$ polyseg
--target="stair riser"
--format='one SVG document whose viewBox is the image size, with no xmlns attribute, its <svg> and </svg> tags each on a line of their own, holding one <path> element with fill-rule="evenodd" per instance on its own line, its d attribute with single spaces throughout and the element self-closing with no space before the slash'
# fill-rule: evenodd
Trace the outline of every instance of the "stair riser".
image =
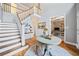
<svg viewBox="0 0 79 59">
<path fill-rule="evenodd" d="M 6 38 L 2 39 L 4 38 L 1 39 L 0 37 L 0 42 L 2 42 L 15 39 L 20 38 L 20 36 L 17 36 L 17 37 Z"/>
<path fill-rule="evenodd" d="M 5 30 L 7 31 L 0 31 L 0 34 L 8 33 L 6 34 L 10 33 L 14 33 L 19 32 L 19 30 L 15 31 L 9 31 Z"/>
<path fill-rule="evenodd" d="M 0 23 L 0 25 L 16 25 L 18 24 L 12 23 Z"/>
<path fill-rule="evenodd" d="M 0 48 L 4 48 L 15 44 L 20 42 L 21 41 L 17 42 L 5 45 L 1 46 L 0 47 Z"/>
<path fill-rule="evenodd" d="M 0 27 L 3 26 L 8 26 L 13 27 L 11 26 L 15 27 L 18 25 L 8 25 L 4 24 L 6 25 L 0 25 Z"/>
<path fill-rule="evenodd" d="M 5 30 L 19 30 L 16 28 L 0 28 L 0 31 Z"/>
<path fill-rule="evenodd" d="M 15 40 L 11 40 L 3 42 L 0 43 L 0 47 L 3 46 L 11 44 L 18 42 L 20 42 L 20 39 L 13 39 Z"/>
<path fill-rule="evenodd" d="M 10 35 L 6 34 L 8 35 L 0 35 L 0 38 L 8 37 L 13 36 L 20 35 L 19 32 L 18 34 L 14 34 Z"/>
<path fill-rule="evenodd" d="M 15 44 L 11 46 L 10 46 L 0 49 L 0 53 L 2 53 L 15 48 L 17 47 L 21 47 L 21 43 L 16 43 L 18 44 Z"/>
<path fill-rule="evenodd" d="M 0 28 L 17 28 L 17 26 L 0 26 Z"/>
<path fill-rule="evenodd" d="M 17 47 L 11 49 L 3 52 L 1 54 L 0 52 L 0 56 L 4 56 L 3 55 L 11 52 L 17 49 L 21 48 L 21 46 L 17 46 Z"/>
<path fill-rule="evenodd" d="M 18 28 L 16 23 L 0 23 L 0 56 L 7 54 L 20 48 L 21 48 L 21 44 L 22 46 L 21 41 L 20 32 Z"/>
</svg>

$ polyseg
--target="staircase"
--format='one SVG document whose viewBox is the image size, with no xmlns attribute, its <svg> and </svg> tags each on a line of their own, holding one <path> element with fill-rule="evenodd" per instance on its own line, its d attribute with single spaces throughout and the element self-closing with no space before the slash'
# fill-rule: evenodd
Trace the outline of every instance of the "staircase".
<svg viewBox="0 0 79 59">
<path fill-rule="evenodd" d="M 39 10 L 36 6 L 36 8 L 33 6 L 26 10 L 26 7 L 24 11 L 24 8 L 19 9 L 19 8 L 16 8 L 16 7 L 11 5 L 12 4 L 5 3 L 3 4 L 7 7 L 3 8 L 2 7 L 3 13 L 1 14 L 2 16 L 1 20 L 3 21 L 0 21 L 0 22 L 4 22 L 2 23 L 0 23 L 0 56 L 13 56 L 17 54 L 17 53 L 26 49 L 30 46 L 26 45 L 25 45 L 24 30 L 24 25 L 22 23 L 26 17 L 27 17 L 35 13 L 38 13 L 34 11 L 40 11 L 40 7 Z M 16 11 L 17 16 L 15 16 L 15 15 L 11 13 L 11 9 L 7 8 L 10 7 L 14 9 L 15 7 L 16 9 L 16 10 L 20 10 L 21 12 L 21 13 L 18 11 Z M 8 9 L 8 13 L 7 11 Z M 17 26 L 18 24 L 18 28 Z"/>
<path fill-rule="evenodd" d="M 20 51 L 28 47 L 29 46 L 26 46 L 22 47 L 21 40 L 21 38 L 19 30 L 17 26 L 17 24 L 13 23 L 0 23 L 0 56 L 4 56 L 2 55 L 6 56 L 10 55 L 8 56 L 13 55 L 14 55 Z"/>
</svg>

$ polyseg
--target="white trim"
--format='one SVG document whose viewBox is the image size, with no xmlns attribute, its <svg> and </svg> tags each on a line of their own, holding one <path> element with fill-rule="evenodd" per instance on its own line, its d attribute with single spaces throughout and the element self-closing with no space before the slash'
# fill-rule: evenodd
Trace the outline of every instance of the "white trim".
<svg viewBox="0 0 79 59">
<path fill-rule="evenodd" d="M 79 45 L 77 43 L 76 45 L 77 49 L 79 49 Z"/>
<path fill-rule="evenodd" d="M 77 49 L 79 49 L 79 48 L 78 44 L 72 43 L 65 41 L 65 43 L 75 46 L 76 46 Z"/>
<path fill-rule="evenodd" d="M 27 44 L 26 46 L 25 46 L 21 48 L 16 50 L 4 55 L 4 56 L 8 56 L 17 55 L 15 54 L 29 47 Z"/>
</svg>

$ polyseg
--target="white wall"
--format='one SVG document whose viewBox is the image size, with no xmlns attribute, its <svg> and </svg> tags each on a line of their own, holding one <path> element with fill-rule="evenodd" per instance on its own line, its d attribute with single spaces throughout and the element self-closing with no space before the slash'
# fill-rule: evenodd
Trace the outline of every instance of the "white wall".
<svg viewBox="0 0 79 59">
<path fill-rule="evenodd" d="M 64 35 L 65 39 L 64 37 L 66 43 L 72 44 L 76 44 L 77 42 L 77 26 L 75 25 L 77 25 L 76 12 L 76 5 L 74 4 L 70 10 L 69 10 L 65 16 L 65 37 Z"/>
</svg>

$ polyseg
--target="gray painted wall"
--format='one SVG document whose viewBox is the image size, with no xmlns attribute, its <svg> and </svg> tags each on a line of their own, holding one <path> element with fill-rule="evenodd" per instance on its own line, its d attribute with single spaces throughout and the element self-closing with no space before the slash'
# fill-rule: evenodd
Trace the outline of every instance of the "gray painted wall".
<svg viewBox="0 0 79 59">
<path fill-rule="evenodd" d="M 77 16 L 77 47 L 79 50 L 79 16 Z"/>
<path fill-rule="evenodd" d="M 77 44 L 78 42 L 77 46 L 79 49 L 79 3 L 76 4 L 77 10 Z"/>
<path fill-rule="evenodd" d="M 41 11 L 42 9 L 41 14 L 42 17 L 51 18 L 53 16 L 58 16 L 56 17 L 63 16 L 66 14 L 66 13 L 70 8 L 73 4 L 74 3 L 43 3 L 39 4 L 41 5 Z"/>
<path fill-rule="evenodd" d="M 72 44 L 75 44 L 77 41 L 77 25 L 76 12 L 76 5 L 74 3 L 72 7 L 67 13 L 65 19 L 65 42 Z"/>
</svg>

